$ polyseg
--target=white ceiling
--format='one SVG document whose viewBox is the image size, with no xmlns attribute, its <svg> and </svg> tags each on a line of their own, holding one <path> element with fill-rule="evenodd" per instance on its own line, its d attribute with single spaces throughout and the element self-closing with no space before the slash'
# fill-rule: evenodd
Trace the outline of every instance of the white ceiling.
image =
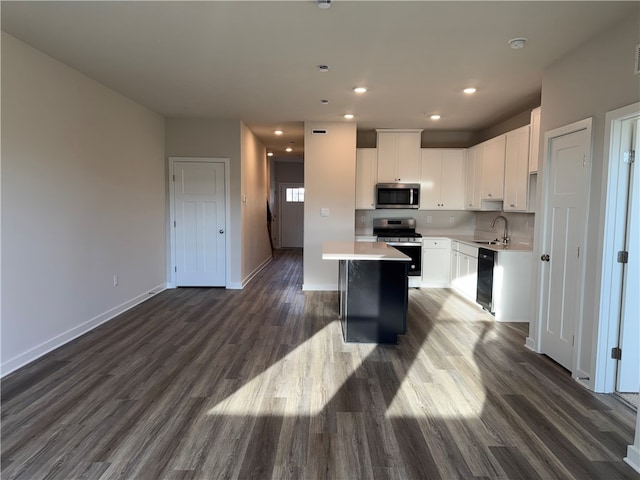
<svg viewBox="0 0 640 480">
<path fill-rule="evenodd" d="M 304 121 L 343 121 L 343 113 L 354 113 L 359 131 L 377 128 L 419 128 L 452 131 L 479 131 L 531 106 L 540 95 L 543 69 L 627 15 L 638 15 L 638 1 L 501 2 L 363 1 L 334 0 L 330 9 L 322 10 L 311 0 L 282 1 L 144 2 L 19 2 L 1 1 L 3 30 L 164 116 L 225 118 L 243 120 L 277 156 L 292 141 L 295 155 L 301 155 Z M 529 38 L 525 50 L 511 50 L 506 42 L 513 37 Z M 358 97 L 351 90 L 357 85 L 368 86 L 369 92 Z M 469 85 L 479 90 L 472 98 L 460 92 Z M 442 119 L 435 124 L 424 114 L 441 113 Z M 286 131 L 284 137 L 275 137 L 272 132 L 277 126 Z M 331 67 L 326 74 L 317 70 L 320 63 Z"/>
</svg>

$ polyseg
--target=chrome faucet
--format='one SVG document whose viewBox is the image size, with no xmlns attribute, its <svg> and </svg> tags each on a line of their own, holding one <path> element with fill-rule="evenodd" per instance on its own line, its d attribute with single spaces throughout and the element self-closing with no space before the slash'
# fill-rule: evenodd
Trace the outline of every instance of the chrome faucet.
<svg viewBox="0 0 640 480">
<path fill-rule="evenodd" d="M 501 218 L 504 222 L 503 243 L 507 244 L 508 242 L 509 244 L 508 229 L 508 222 L 507 218 L 501 215 L 495 217 L 491 223 L 491 228 L 494 228 L 497 220 Z"/>
</svg>

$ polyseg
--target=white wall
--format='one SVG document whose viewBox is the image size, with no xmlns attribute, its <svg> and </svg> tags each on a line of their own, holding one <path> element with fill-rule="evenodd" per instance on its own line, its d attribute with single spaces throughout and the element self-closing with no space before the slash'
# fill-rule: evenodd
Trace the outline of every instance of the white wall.
<svg viewBox="0 0 640 480">
<path fill-rule="evenodd" d="M 337 262 L 321 260 L 323 241 L 353 241 L 354 237 L 356 126 L 352 123 L 319 123 L 305 122 L 305 165 L 304 169 L 305 197 L 304 220 L 304 290 L 337 290 Z M 325 129 L 328 133 L 324 135 L 315 135 L 311 133 L 313 129 Z M 329 217 L 320 216 L 321 207 L 329 209 Z"/>
<path fill-rule="evenodd" d="M 583 328 L 581 337 L 577 339 L 579 352 L 576 368 L 591 378 L 588 382 L 593 388 L 595 361 L 595 352 L 600 294 L 601 262 L 602 254 L 599 242 L 605 228 L 601 221 L 601 190 L 603 174 L 604 130 L 606 112 L 640 101 L 640 75 L 633 75 L 634 59 L 634 48 L 640 41 L 638 15 L 632 15 L 626 20 L 600 35 L 557 62 L 544 72 L 542 86 L 542 116 L 541 129 L 542 133 L 588 117 L 594 117 L 593 128 L 593 158 L 589 205 L 589 218 L 587 228 L 586 260 Z M 540 166 L 538 185 L 542 185 L 545 168 L 544 160 Z M 530 330 L 535 337 L 537 326 L 533 324 Z"/>
<path fill-rule="evenodd" d="M 2 351 L 2 373 L 6 374 L 117 314 L 166 286 L 164 123 L 161 117 L 10 36 L 2 32 Z M 119 286 L 113 287 L 113 276 L 118 274 Z"/>
<path fill-rule="evenodd" d="M 230 222 L 231 230 L 227 244 L 230 248 L 230 267 L 229 278 L 233 285 L 239 288 L 242 284 L 242 244 L 240 240 L 242 233 L 241 190 L 241 122 L 237 120 L 166 118 L 166 139 L 165 148 L 167 157 L 196 157 L 229 158 L 230 172 L 226 172 L 230 177 Z"/>
<path fill-rule="evenodd" d="M 242 277 L 243 285 L 255 275 L 272 257 L 267 226 L 266 204 L 269 194 L 266 148 L 243 122 L 241 126 L 242 188 Z"/>
</svg>

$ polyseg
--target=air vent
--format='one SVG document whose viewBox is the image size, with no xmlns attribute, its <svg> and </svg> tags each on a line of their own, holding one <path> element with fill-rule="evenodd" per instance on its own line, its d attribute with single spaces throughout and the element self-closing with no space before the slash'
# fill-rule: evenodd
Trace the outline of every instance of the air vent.
<svg viewBox="0 0 640 480">
<path fill-rule="evenodd" d="M 312 134 L 317 135 L 325 135 L 327 134 L 327 130 L 325 129 L 312 129 Z"/>
<path fill-rule="evenodd" d="M 634 74 L 636 75 L 640 74 L 640 44 L 637 44 L 635 50 L 635 65 Z"/>
</svg>

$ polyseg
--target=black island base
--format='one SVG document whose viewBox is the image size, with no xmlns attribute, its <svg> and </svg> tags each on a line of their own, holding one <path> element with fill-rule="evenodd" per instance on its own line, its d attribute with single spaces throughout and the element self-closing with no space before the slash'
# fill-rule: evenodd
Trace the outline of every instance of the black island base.
<svg viewBox="0 0 640 480">
<path fill-rule="evenodd" d="M 397 343 L 397 335 L 407 333 L 408 283 L 409 261 L 339 260 L 339 310 L 344 340 L 348 342 L 375 343 Z"/>
</svg>

